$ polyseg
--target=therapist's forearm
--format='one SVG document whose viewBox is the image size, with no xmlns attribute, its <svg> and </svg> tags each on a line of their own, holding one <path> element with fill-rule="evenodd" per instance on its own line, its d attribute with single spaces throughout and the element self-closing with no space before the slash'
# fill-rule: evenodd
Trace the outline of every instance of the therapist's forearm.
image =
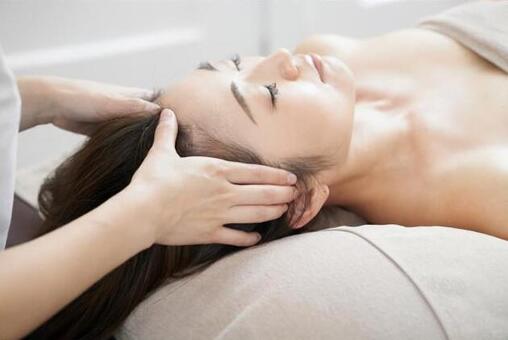
<svg viewBox="0 0 508 340">
<path fill-rule="evenodd" d="M 135 254 L 150 246 L 153 242 L 150 231 L 137 225 L 121 215 L 125 207 L 115 200 L 110 200 L 95 210 L 64 226 L 35 240 L 6 250 L 0 253 L 0 339 L 17 339 L 27 334 L 44 322 L 106 274 Z"/>
<path fill-rule="evenodd" d="M 49 84 L 44 77 L 38 76 L 21 76 L 17 78 L 17 84 L 21 99 L 22 108 L 21 110 L 20 131 L 28 129 L 37 125 L 50 123 L 51 119 L 46 115 L 50 112 L 53 99 L 53 93 Z"/>
</svg>

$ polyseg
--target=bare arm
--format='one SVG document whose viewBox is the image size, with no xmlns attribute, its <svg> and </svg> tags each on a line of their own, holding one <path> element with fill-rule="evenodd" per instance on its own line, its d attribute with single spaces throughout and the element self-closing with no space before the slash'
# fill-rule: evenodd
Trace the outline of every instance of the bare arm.
<svg viewBox="0 0 508 340">
<path fill-rule="evenodd" d="M 56 230 L 28 243 L 0 252 L 0 339 L 17 339 L 25 335 L 44 322 L 110 271 L 132 256 L 155 243 L 166 245 L 179 245 L 216 243 L 244 246 L 254 245 L 259 241 L 258 232 L 246 232 L 225 227 L 228 223 L 253 223 L 276 219 L 287 210 L 287 204 L 295 198 L 296 190 L 290 185 L 296 183 L 296 178 L 287 178 L 291 174 L 286 171 L 259 165 L 238 163 L 204 157 L 181 157 L 176 153 L 175 145 L 178 128 L 175 115 L 168 110 L 163 110 L 155 134 L 154 143 L 147 156 L 127 187 L 97 208 L 74 221 Z M 262 186 L 244 184 L 267 184 Z"/>
<path fill-rule="evenodd" d="M 132 256 L 151 245 L 150 235 L 146 229 L 138 228 L 126 218 L 116 200 L 110 200 L 102 206 L 61 228 L 32 241 L 6 250 L 0 254 L 0 339 L 18 339 L 41 324 L 103 276 Z"/>
<path fill-rule="evenodd" d="M 160 112 L 159 106 L 147 100 L 153 97 L 153 92 L 148 90 L 106 84 L 89 81 L 47 76 L 22 76 L 17 78 L 17 84 L 21 98 L 22 108 L 20 126 L 20 131 L 28 129 L 37 125 L 53 123 L 54 125 L 69 131 L 86 134 L 92 131 L 96 122 L 120 116 L 139 113 L 152 114 Z"/>
</svg>

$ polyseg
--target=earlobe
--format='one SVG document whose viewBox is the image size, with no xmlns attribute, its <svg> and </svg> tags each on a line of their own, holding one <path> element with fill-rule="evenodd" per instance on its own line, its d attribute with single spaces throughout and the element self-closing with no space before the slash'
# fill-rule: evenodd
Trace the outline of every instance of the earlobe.
<svg viewBox="0 0 508 340">
<path fill-rule="evenodd" d="M 298 229 L 304 226 L 312 220 L 319 212 L 328 198 L 329 194 L 329 189 L 327 185 L 320 185 L 312 190 L 312 192 L 309 206 L 305 210 L 302 215 L 300 219 L 297 223 L 292 222 L 290 225 L 292 229 Z"/>
</svg>

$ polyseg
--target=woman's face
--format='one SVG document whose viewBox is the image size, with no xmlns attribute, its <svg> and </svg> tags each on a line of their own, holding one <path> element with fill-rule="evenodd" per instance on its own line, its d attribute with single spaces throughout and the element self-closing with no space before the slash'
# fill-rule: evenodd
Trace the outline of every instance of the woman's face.
<svg viewBox="0 0 508 340">
<path fill-rule="evenodd" d="M 282 49 L 267 57 L 246 57 L 240 61 L 236 59 L 205 63 L 180 81 L 170 87 L 160 99 L 160 104 L 173 110 L 179 123 L 197 125 L 223 142 L 235 142 L 256 152 L 268 161 L 281 161 L 289 158 L 306 156 L 326 156 L 335 162 L 339 162 L 345 159 L 351 138 L 353 109 L 355 100 L 354 81 L 351 73 L 345 65 L 334 57 L 322 57 L 321 77 L 311 55 L 292 55 L 286 50 Z"/>
</svg>

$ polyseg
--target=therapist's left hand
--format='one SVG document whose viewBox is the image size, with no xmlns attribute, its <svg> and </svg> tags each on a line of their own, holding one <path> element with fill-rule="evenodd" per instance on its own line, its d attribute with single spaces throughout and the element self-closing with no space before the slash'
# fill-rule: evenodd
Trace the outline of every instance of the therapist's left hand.
<svg viewBox="0 0 508 340">
<path fill-rule="evenodd" d="M 52 123 L 56 126 L 66 130 L 82 134 L 89 134 L 93 132 L 97 123 L 106 120 L 125 115 L 140 114 L 154 114 L 160 112 L 159 106 L 149 101 L 155 96 L 153 91 L 144 89 L 118 86 L 89 81 L 46 76 L 25 76 L 17 79 L 22 101 L 22 109 L 21 130 L 40 124 Z"/>
</svg>

